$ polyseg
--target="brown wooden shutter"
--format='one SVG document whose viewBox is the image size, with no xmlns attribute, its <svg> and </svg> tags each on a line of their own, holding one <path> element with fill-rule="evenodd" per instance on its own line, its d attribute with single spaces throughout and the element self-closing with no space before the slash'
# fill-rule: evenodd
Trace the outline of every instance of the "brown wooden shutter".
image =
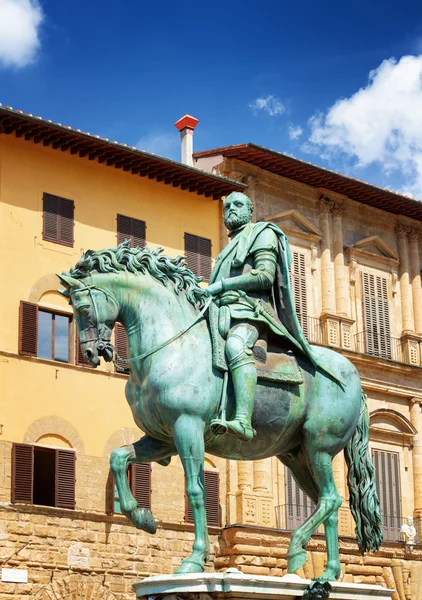
<svg viewBox="0 0 422 600">
<path fill-rule="evenodd" d="M 106 514 L 114 514 L 114 487 L 115 489 L 114 477 L 112 472 L 110 469 L 106 483 L 105 492 L 105 510 Z"/>
<path fill-rule="evenodd" d="M 206 496 L 206 513 L 208 525 L 220 527 L 220 510 L 219 487 L 219 473 L 214 471 L 205 471 L 204 476 Z"/>
<path fill-rule="evenodd" d="M 306 259 L 305 254 L 295 251 L 293 253 L 293 260 L 291 268 L 291 275 L 292 289 L 296 312 L 300 323 L 306 337 L 308 336 L 308 319 L 307 296 L 306 273 Z"/>
<path fill-rule="evenodd" d="M 132 218 L 132 236 L 131 243 L 132 247 L 144 247 L 146 243 L 146 225 L 145 221 L 140 220 Z"/>
<path fill-rule="evenodd" d="M 59 223 L 58 242 L 64 245 L 73 246 L 74 240 L 74 201 L 62 198 L 58 198 L 59 206 Z"/>
<path fill-rule="evenodd" d="M 24 301 L 20 301 L 19 326 L 19 354 L 33 356 L 37 356 L 38 346 L 38 307 L 36 304 Z"/>
<path fill-rule="evenodd" d="M 13 444 L 12 449 L 12 492 L 11 499 L 12 503 L 33 503 L 33 482 L 34 460 L 34 446 L 26 444 Z"/>
<path fill-rule="evenodd" d="M 43 239 L 55 242 L 58 240 L 59 224 L 59 199 L 55 196 L 45 193 L 44 192 L 43 199 Z"/>
<path fill-rule="evenodd" d="M 76 351 L 76 363 L 77 365 L 92 368 L 92 365 L 89 364 L 85 358 L 80 341 L 79 332 L 75 324 Z"/>
<path fill-rule="evenodd" d="M 363 306 L 366 350 L 367 353 L 385 358 L 391 359 L 391 334 L 389 310 L 388 291 L 387 278 L 368 273 L 362 272 Z"/>
<path fill-rule="evenodd" d="M 206 516 L 208 525 L 216 526 L 220 526 L 220 510 L 219 487 L 219 473 L 214 471 L 204 471 L 204 478 L 206 498 Z M 190 505 L 186 490 L 185 493 L 185 522 L 194 523 L 192 509 Z"/>
<path fill-rule="evenodd" d="M 378 450 L 373 450 L 372 454 L 375 470 L 376 485 L 380 503 L 380 509 L 383 523 L 382 526 L 385 539 L 391 541 L 400 541 L 401 515 L 400 473 L 398 453 Z"/>
<path fill-rule="evenodd" d="M 130 468 L 130 484 L 132 493 L 138 504 L 138 507 L 143 508 L 151 509 L 151 463 L 133 463 Z"/>
<path fill-rule="evenodd" d="M 76 457 L 74 451 L 57 449 L 56 452 L 56 474 L 55 497 L 55 506 L 62 508 L 75 509 L 75 463 Z"/>
<path fill-rule="evenodd" d="M 117 241 L 119 245 L 121 243 L 127 239 L 131 240 L 131 218 L 123 215 L 117 214 Z"/>
<path fill-rule="evenodd" d="M 204 279 L 208 280 L 210 276 L 211 272 L 211 251 L 212 245 L 210 239 L 199 237 L 198 240 L 199 260 L 200 268 L 200 274 Z"/>
<path fill-rule="evenodd" d="M 193 235 L 186 232 L 184 238 L 185 246 L 185 250 L 186 260 L 188 267 L 194 274 L 199 275 L 200 267 L 199 269 L 198 250 L 198 236 Z"/>
<path fill-rule="evenodd" d="M 130 246 L 133 247 L 139 246 L 140 247 L 144 247 L 146 243 L 146 225 L 145 221 L 118 214 L 117 217 L 117 240 L 119 244 L 128 239 L 130 240 Z"/>
<path fill-rule="evenodd" d="M 121 358 L 126 359 L 129 357 L 128 350 L 127 336 L 125 328 L 120 323 L 116 323 L 114 330 L 115 334 L 115 347 L 117 351 Z M 118 366 L 124 369 L 124 373 L 129 373 L 130 369 L 129 365 L 117 359 L 116 361 Z M 117 369 L 115 369 L 119 372 L 123 372 Z"/>
</svg>

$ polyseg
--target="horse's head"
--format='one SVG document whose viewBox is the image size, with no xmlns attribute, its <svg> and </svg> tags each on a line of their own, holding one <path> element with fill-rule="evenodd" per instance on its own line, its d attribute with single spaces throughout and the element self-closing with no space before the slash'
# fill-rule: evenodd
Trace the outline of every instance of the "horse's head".
<svg viewBox="0 0 422 600">
<path fill-rule="evenodd" d="M 80 280 L 64 274 L 58 276 L 66 291 L 58 290 L 68 298 L 73 307 L 75 317 L 79 332 L 81 348 L 87 362 L 96 368 L 99 364 L 101 355 L 107 361 L 111 361 L 113 357 L 113 348 L 110 342 L 112 330 L 118 318 L 119 308 L 117 301 L 113 295 L 106 287 L 102 287 L 100 281 L 95 281 L 91 276 Z"/>
</svg>

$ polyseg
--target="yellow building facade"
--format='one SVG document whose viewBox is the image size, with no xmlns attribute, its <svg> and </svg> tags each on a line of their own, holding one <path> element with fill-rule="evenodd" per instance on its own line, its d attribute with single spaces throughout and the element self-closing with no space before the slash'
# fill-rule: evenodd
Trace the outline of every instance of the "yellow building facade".
<svg viewBox="0 0 422 600">
<path fill-rule="evenodd" d="M 113 363 L 94 369 L 81 364 L 71 306 L 55 289 L 60 286 L 56 274 L 69 269 L 88 248 L 116 247 L 118 236 L 127 237 L 118 222 L 140 226 L 149 248 L 161 247 L 172 257 L 186 253 L 185 234 L 206 241 L 208 269 L 220 249 L 220 197 L 232 190 L 246 187 L 198 170 L 7 109 L 0 109 L 0 217 L 1 293 L 0 374 L 2 397 L 0 413 L 0 562 L 5 569 L 28 571 L 28 583 L 15 583 L 8 571 L 0 585 L 0 598 L 36 597 L 125 598 L 134 579 L 151 572 L 173 572 L 187 551 L 194 527 L 186 521 L 183 472 L 177 459 L 167 469 L 153 465 L 150 475 L 152 509 L 161 525 L 157 538 L 138 533 L 115 509 L 113 488 L 109 473 L 109 455 L 113 449 L 141 438 L 123 394 L 127 376 L 116 372 Z M 73 491 L 67 489 L 59 461 L 71 459 L 76 481 Z M 225 462 L 209 460 L 208 471 L 219 474 L 220 489 L 225 489 Z M 29 321 L 23 311 L 33 311 L 36 320 Z M 76 585 L 83 595 L 68 596 Z M 32 463 L 18 463 L 32 452 Z M 55 474 L 56 482 L 46 479 Z"/>
</svg>

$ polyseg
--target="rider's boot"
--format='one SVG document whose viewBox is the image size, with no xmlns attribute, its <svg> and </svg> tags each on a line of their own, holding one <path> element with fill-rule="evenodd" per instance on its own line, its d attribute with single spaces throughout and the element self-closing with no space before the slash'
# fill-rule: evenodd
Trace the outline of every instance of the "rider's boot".
<svg viewBox="0 0 422 600">
<path fill-rule="evenodd" d="M 231 365 L 231 373 L 233 382 L 236 404 L 235 419 L 226 422 L 227 431 L 247 442 L 251 441 L 255 434 L 255 430 L 252 428 L 251 421 L 257 383 L 257 374 L 255 365 L 252 359 L 252 361 L 236 365 Z"/>
</svg>

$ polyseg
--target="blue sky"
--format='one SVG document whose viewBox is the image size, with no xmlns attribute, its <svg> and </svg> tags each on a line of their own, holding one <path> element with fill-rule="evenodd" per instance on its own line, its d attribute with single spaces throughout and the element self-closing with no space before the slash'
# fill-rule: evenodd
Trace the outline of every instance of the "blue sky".
<svg viewBox="0 0 422 600">
<path fill-rule="evenodd" d="M 178 159 L 180 142 L 173 122 L 187 112 L 200 119 L 194 138 L 195 150 L 251 141 L 422 199 L 422 3 L 412 0 L 405 2 L 382 1 L 344 3 L 335 1 L 283 3 L 278 0 L 193 2 L 128 0 L 119 3 L 106 0 L 0 0 L 0 102 L 42 117 Z"/>
</svg>

